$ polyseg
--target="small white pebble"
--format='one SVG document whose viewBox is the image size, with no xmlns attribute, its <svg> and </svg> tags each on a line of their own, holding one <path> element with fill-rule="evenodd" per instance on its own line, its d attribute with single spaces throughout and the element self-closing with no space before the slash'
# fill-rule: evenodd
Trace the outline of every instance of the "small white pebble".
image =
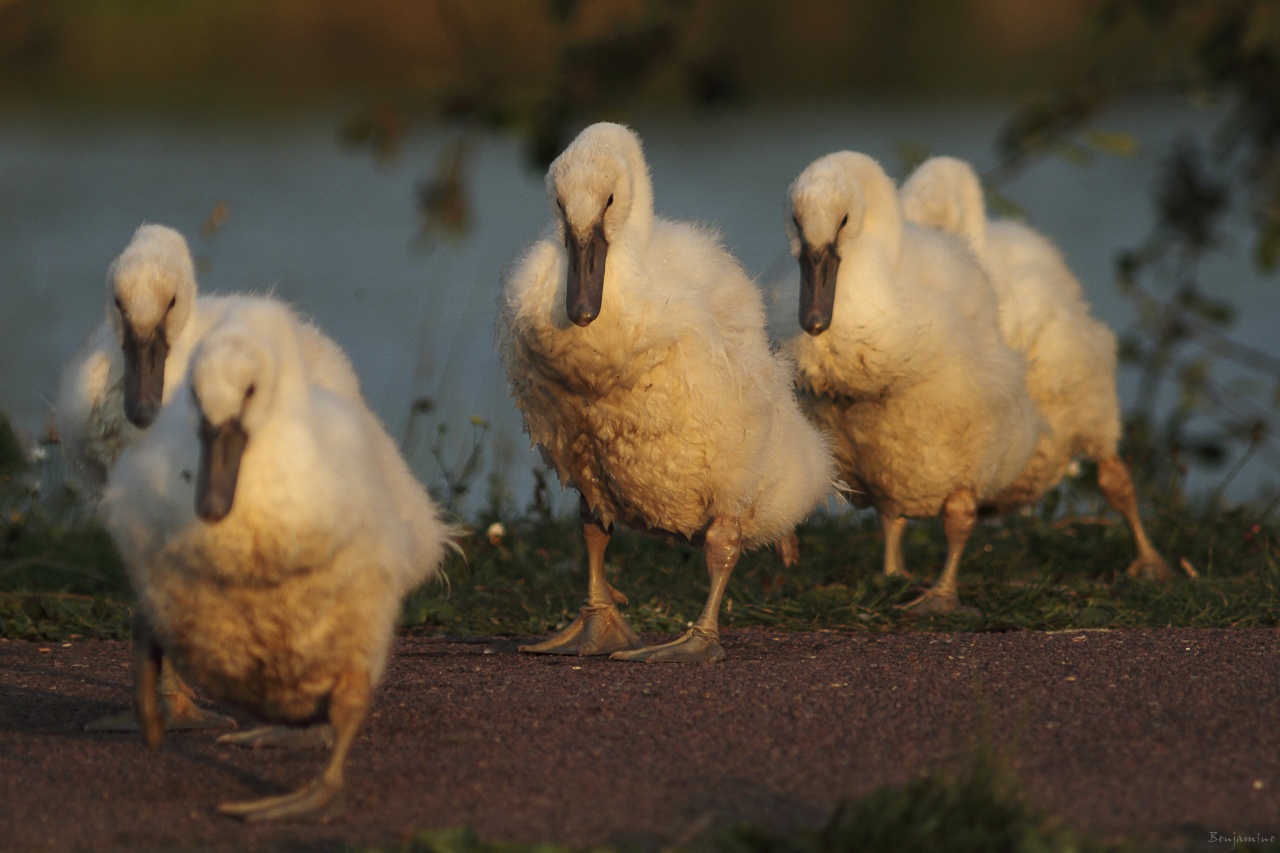
<svg viewBox="0 0 1280 853">
<path fill-rule="evenodd" d="M 500 522 L 494 522 L 487 528 L 487 536 L 488 540 L 492 545 L 497 546 L 503 542 L 506 534 L 505 526 Z"/>
</svg>

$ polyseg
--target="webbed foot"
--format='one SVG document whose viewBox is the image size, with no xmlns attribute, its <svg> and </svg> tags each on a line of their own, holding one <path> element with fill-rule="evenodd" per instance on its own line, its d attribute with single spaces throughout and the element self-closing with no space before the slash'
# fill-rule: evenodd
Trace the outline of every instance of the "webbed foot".
<svg viewBox="0 0 1280 853">
<path fill-rule="evenodd" d="M 281 821 L 295 821 L 317 823 L 325 823 L 342 816 L 345 810 L 341 784 L 334 784 L 321 777 L 294 792 L 255 800 L 219 804 L 217 811 L 221 814 L 237 818 L 250 823 Z"/>
<path fill-rule="evenodd" d="M 898 606 L 900 609 L 916 615 L 949 614 L 957 614 L 977 616 L 981 615 L 981 611 L 971 606 L 959 604 L 958 594 L 953 592 L 939 591 L 936 586 L 912 601 Z"/>
<path fill-rule="evenodd" d="M 519 646 L 520 651 L 528 653 L 577 655 L 581 656 L 600 655 L 628 649 L 639 649 L 643 644 L 614 604 L 585 605 L 572 623 L 559 633 L 540 643 Z"/>
<path fill-rule="evenodd" d="M 1140 554 L 1129 566 L 1126 573 L 1129 577 L 1139 580 L 1157 582 L 1166 582 L 1173 579 L 1174 574 L 1164 559 L 1157 553 L 1153 551 L 1146 554 Z"/>
<path fill-rule="evenodd" d="M 236 728 L 237 724 L 234 719 L 199 707 L 185 692 L 161 693 L 160 707 L 165 723 L 165 729 L 169 731 L 189 731 L 228 728 Z M 102 717 L 85 724 L 84 732 L 139 732 L 141 728 L 135 711 L 131 709 Z"/>
<path fill-rule="evenodd" d="M 302 727 L 277 725 L 259 727 L 241 732 L 224 734 L 217 738 L 216 744 L 235 745 L 251 749 L 270 748 L 329 750 L 334 746 L 334 734 L 332 726 L 325 724 Z"/>
<path fill-rule="evenodd" d="M 695 627 L 690 629 L 680 638 L 665 644 L 612 653 L 611 659 L 629 661 L 694 663 L 701 662 L 711 662 L 724 659 L 726 654 L 716 634 L 709 633 Z"/>
</svg>

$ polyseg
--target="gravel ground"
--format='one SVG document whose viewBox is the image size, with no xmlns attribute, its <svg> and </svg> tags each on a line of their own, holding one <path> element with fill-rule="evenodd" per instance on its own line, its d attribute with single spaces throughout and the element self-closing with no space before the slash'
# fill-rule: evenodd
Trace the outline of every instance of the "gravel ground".
<svg viewBox="0 0 1280 853">
<path fill-rule="evenodd" d="M 158 754 L 148 751 L 137 736 L 82 733 L 84 722 L 126 705 L 131 680 L 128 643 L 37 644 L 0 640 L 0 850 L 335 849 L 401 842 L 418 830 L 470 825 L 485 839 L 627 844 L 650 850 L 742 822 L 782 830 L 819 825 L 840 801 L 954 762 L 980 737 L 995 743 L 1014 761 L 1028 795 L 1086 832 L 1224 850 L 1209 834 L 1280 834 L 1280 638 L 1273 630 L 1166 630 L 857 635 L 736 630 L 724 634 L 729 660 L 711 665 L 628 664 L 604 660 L 521 655 L 515 639 L 402 639 L 347 767 L 348 815 L 337 825 L 249 827 L 214 813 L 217 802 L 291 790 L 320 771 L 323 754 L 215 746 L 211 733 L 170 734 Z"/>
</svg>

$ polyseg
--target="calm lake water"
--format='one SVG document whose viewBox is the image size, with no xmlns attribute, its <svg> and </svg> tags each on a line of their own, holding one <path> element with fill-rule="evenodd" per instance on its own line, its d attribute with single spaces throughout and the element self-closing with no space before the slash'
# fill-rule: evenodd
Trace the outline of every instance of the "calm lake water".
<svg viewBox="0 0 1280 853">
<path fill-rule="evenodd" d="M 199 261 L 201 292 L 271 291 L 301 307 L 349 351 L 369 399 L 394 435 L 405 437 L 412 400 L 429 396 L 437 406 L 418 423 L 411 461 L 424 481 L 439 484 L 442 476 L 429 451 L 441 422 L 450 428 L 443 446 L 446 465 L 459 465 L 476 433 L 473 415 L 489 423 L 485 463 L 501 473 L 517 507 L 529 501 L 537 455 L 529 451 L 490 340 L 500 270 L 518 248 L 537 234 L 548 218 L 541 173 L 528 168 L 516 140 L 476 136 L 471 163 L 473 229 L 467 239 L 424 247 L 416 240 L 415 184 L 430 175 L 436 154 L 459 137 L 456 129 L 417 130 L 397 162 L 385 168 L 343 149 L 336 137 L 343 115 L 333 114 L 280 124 L 9 117 L 0 121 L 0 407 L 31 435 L 42 434 L 60 368 L 103 315 L 105 270 L 141 222 L 160 222 L 185 232 Z M 747 110 L 699 117 L 643 117 L 634 123 L 646 141 L 659 214 L 714 223 L 751 272 L 767 282 L 793 271 L 782 228 L 783 193 L 790 181 L 811 159 L 842 147 L 866 151 L 898 175 L 904 142 L 991 166 L 993 140 L 1011 108 L 1005 103 L 913 105 L 859 104 Z M 1132 309 L 1112 288 L 1115 252 L 1138 242 L 1151 228 L 1150 187 L 1154 167 L 1176 130 L 1186 126 L 1186 107 L 1149 103 L 1120 109 L 1097 123 L 1102 130 L 1134 132 L 1144 146 L 1135 158 L 1099 157 L 1086 169 L 1055 160 L 1038 166 L 1008 186 L 1006 194 L 1026 209 L 1034 225 L 1059 243 L 1101 317 L 1119 330 L 1132 321 Z M 1212 267 L 1215 288 L 1244 309 L 1233 331 L 1244 340 L 1274 353 L 1279 297 L 1273 281 L 1258 279 L 1244 261 L 1223 260 Z M 1249 498 L 1272 479 L 1272 469 L 1255 464 L 1233 487 L 1234 496 Z M 198 229 L 220 201 L 230 206 L 225 226 L 206 240 Z M 1122 377 L 1122 399 L 1132 399 L 1133 377 Z M 1247 259 L 1247 233 L 1241 225 L 1237 250 Z M 482 474 L 473 501 L 485 499 Z"/>
</svg>

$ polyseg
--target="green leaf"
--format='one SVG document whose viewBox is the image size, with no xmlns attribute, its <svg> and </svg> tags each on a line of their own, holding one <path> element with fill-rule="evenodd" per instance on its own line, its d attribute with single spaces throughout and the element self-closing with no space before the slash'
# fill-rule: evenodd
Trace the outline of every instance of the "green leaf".
<svg viewBox="0 0 1280 853">
<path fill-rule="evenodd" d="M 1026 210 L 1003 194 L 992 192 L 987 199 L 987 205 L 991 214 L 999 217 L 1023 220 L 1028 219 Z"/>
<path fill-rule="evenodd" d="M 1261 232 L 1255 246 L 1255 263 L 1260 270 L 1268 274 L 1275 272 L 1280 256 L 1280 226 L 1272 225 Z"/>
<path fill-rule="evenodd" d="M 1050 149 L 1054 155 L 1071 164 L 1082 168 L 1091 164 L 1093 156 L 1090 150 L 1082 146 L 1060 139 L 1053 142 Z"/>
<path fill-rule="evenodd" d="M 1141 146 L 1136 136 L 1131 133 L 1123 132 L 1108 132 L 1097 130 L 1086 130 L 1083 135 L 1085 141 L 1095 149 L 1105 154 L 1120 157 L 1132 157 L 1140 151 Z"/>
</svg>

